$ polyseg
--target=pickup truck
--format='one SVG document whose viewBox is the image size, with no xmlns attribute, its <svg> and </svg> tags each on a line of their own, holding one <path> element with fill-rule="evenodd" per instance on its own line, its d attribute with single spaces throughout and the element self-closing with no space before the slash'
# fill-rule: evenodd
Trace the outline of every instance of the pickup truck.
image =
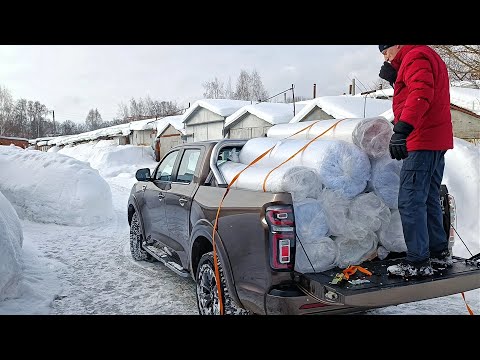
<svg viewBox="0 0 480 360">
<path fill-rule="evenodd" d="M 453 267 L 435 273 L 433 277 L 406 281 L 401 278 L 388 277 L 386 268 L 400 259 L 406 253 L 394 253 L 382 260 L 376 259 L 364 262 L 361 266 L 372 273 L 365 282 L 332 281 L 343 269 L 335 268 L 324 272 L 300 273 L 295 270 L 295 255 L 300 245 L 295 232 L 295 219 L 291 193 L 274 193 L 231 188 L 221 207 L 215 241 L 224 314 L 332 314 L 361 312 L 365 310 L 449 295 L 480 288 L 480 265 L 478 260 L 455 257 Z M 227 189 L 227 184 L 218 166 L 229 158 L 231 152 L 240 150 L 247 140 L 222 139 L 224 140 L 181 144 L 171 149 L 158 164 L 152 174 L 149 168 L 139 169 L 136 173 L 137 182 L 132 187 L 128 202 L 128 220 L 130 227 L 130 247 L 133 258 L 138 261 L 160 262 L 181 276 L 192 277 L 196 284 L 197 305 L 200 314 L 220 314 L 220 308 L 216 282 L 212 241 L 213 228 L 220 203 Z M 444 225 L 451 247 L 454 233 L 450 226 L 454 210 L 451 206 L 451 198 L 443 184 L 441 201 L 444 211 Z M 355 276 L 365 276 L 359 272 Z"/>
</svg>

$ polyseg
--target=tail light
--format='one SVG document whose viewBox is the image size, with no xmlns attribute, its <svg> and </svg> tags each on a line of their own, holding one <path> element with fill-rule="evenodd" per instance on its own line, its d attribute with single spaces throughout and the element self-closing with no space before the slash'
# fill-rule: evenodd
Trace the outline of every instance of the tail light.
<svg viewBox="0 0 480 360">
<path fill-rule="evenodd" d="M 450 223 L 451 225 L 449 231 L 449 241 L 448 239 L 450 253 L 452 253 L 452 249 L 455 241 L 455 233 L 453 229 L 457 227 L 456 216 L 456 206 L 454 197 L 450 194 L 448 194 L 448 202 L 450 214 Z"/>
<path fill-rule="evenodd" d="M 289 205 L 274 205 L 276 206 L 271 206 L 266 209 L 266 220 L 269 227 L 269 246 L 270 264 L 271 268 L 277 271 L 292 271 L 294 267 L 295 251 L 295 228 L 293 206 Z"/>
</svg>

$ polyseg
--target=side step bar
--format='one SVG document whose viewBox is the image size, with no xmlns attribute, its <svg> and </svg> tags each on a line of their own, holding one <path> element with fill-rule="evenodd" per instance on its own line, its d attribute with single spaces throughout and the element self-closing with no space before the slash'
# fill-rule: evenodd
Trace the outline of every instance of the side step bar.
<svg viewBox="0 0 480 360">
<path fill-rule="evenodd" d="M 164 251 L 154 246 L 150 245 L 143 244 L 143 249 L 156 259 L 161 262 L 167 267 L 179 275 L 183 277 L 187 277 L 191 274 L 182 267 L 169 255 Z"/>
</svg>

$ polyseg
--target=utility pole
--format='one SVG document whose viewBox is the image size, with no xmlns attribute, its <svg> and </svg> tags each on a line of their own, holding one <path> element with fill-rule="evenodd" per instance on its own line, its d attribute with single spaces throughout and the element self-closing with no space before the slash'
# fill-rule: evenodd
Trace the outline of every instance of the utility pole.
<svg viewBox="0 0 480 360">
<path fill-rule="evenodd" d="M 294 88 L 294 84 L 292 84 L 292 92 L 293 108 L 293 113 L 295 117 L 295 103 Z"/>
<path fill-rule="evenodd" d="M 54 110 L 52 110 L 53 120 L 53 126 L 54 136 L 56 136 L 56 133 L 55 120 Z"/>
</svg>

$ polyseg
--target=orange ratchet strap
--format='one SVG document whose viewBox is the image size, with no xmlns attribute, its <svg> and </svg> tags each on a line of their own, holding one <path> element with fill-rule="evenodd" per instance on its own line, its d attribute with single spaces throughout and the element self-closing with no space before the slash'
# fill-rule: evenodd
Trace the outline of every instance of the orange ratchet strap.
<svg viewBox="0 0 480 360">
<path fill-rule="evenodd" d="M 344 274 L 344 278 L 348 281 L 349 277 L 355 274 L 357 270 L 369 276 L 373 275 L 372 274 L 371 272 L 364 268 L 360 266 L 349 266 L 349 267 L 343 270 L 342 273 Z"/>
</svg>

